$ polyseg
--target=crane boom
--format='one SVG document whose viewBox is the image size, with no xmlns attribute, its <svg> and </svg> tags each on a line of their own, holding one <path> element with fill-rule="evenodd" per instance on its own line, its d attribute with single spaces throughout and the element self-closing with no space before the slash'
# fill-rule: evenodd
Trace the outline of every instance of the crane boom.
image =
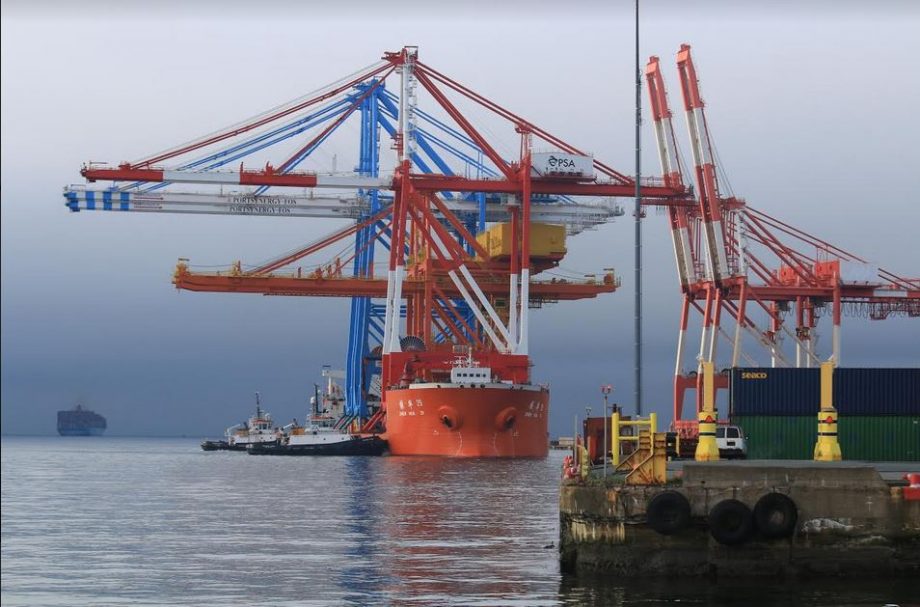
<svg viewBox="0 0 920 607">
<path fill-rule="evenodd" d="M 665 87 L 657 55 L 649 59 L 646 69 L 646 76 L 660 162 L 666 186 L 680 189 L 684 188 L 682 172 L 677 151 L 677 144 L 672 125 L 672 115 L 668 105 Z M 697 281 L 690 231 L 690 216 L 687 208 L 669 205 L 668 210 L 672 237 L 672 241 L 679 278 L 682 288 L 686 292 L 690 284 Z"/>
<path fill-rule="evenodd" d="M 173 283 L 178 289 L 203 292 L 253 293 L 267 295 L 341 297 L 351 297 L 356 296 L 382 298 L 386 297 L 388 280 L 383 277 L 354 277 L 335 273 L 335 268 L 331 267 L 329 272 L 318 270 L 307 274 L 299 271 L 287 272 L 273 272 L 269 274 L 248 274 L 235 267 L 219 272 L 192 272 L 185 261 L 179 261 L 173 276 Z M 543 280 L 532 280 L 530 284 L 529 301 L 533 304 L 593 298 L 600 294 L 614 292 L 620 284 L 612 274 L 607 274 L 600 280 L 563 281 Z M 462 292 L 445 271 L 437 271 L 426 277 L 404 278 L 401 301 L 411 296 L 423 296 L 428 284 L 437 287 L 445 297 L 459 298 Z M 505 279 L 488 279 L 481 273 L 476 273 L 477 282 L 484 293 L 492 297 L 501 297 L 507 294 L 508 285 Z"/>
<path fill-rule="evenodd" d="M 131 191 L 113 191 L 109 189 L 92 189 L 77 185 L 64 188 L 65 204 L 72 211 L 104 211 L 162 213 L 283 216 L 288 217 L 357 218 L 362 211 L 366 211 L 370 208 L 362 199 L 353 195 L 337 197 L 319 197 L 283 194 L 277 195 L 256 195 L 244 192 L 224 194 L 214 194 L 170 191 L 139 192 Z"/>
<path fill-rule="evenodd" d="M 690 45 L 682 44 L 677 57 L 677 62 L 693 156 L 704 232 L 706 239 L 708 268 L 713 279 L 718 287 L 729 277 L 729 273 L 725 243 L 725 233 L 722 221 L 722 207 L 716 172 L 716 167 L 704 111 L 704 103 L 700 95 L 698 79 L 690 52 Z"/>
<path fill-rule="evenodd" d="M 94 189 L 81 185 L 72 185 L 64 188 L 65 205 L 72 211 L 104 211 L 157 213 L 202 214 L 356 219 L 370 213 L 371 205 L 367 196 L 353 195 L 317 197 L 305 194 L 255 194 L 251 192 L 219 193 L 180 192 L 168 190 L 148 192 L 120 191 L 103 188 Z M 532 221 L 567 225 L 574 232 L 601 224 L 623 214 L 622 208 L 611 202 L 588 203 L 555 201 L 533 204 Z M 487 201 L 485 208 L 485 222 L 507 222 L 511 216 L 511 207 L 500 197 L 495 197 L 495 202 Z M 441 204 L 451 213 L 480 214 L 479 202 L 454 198 L 441 200 Z"/>
<path fill-rule="evenodd" d="M 94 165 L 90 165 L 82 168 L 81 173 L 89 182 L 102 181 L 132 181 L 150 183 L 187 183 L 252 186 L 271 186 L 313 188 L 348 188 L 357 189 L 378 188 L 391 189 L 392 179 L 354 175 L 341 175 L 298 172 L 279 172 L 269 165 L 263 170 L 240 169 L 239 171 L 204 171 L 176 170 L 157 168 L 135 168 L 128 165 L 122 165 L 116 168 Z"/>
</svg>

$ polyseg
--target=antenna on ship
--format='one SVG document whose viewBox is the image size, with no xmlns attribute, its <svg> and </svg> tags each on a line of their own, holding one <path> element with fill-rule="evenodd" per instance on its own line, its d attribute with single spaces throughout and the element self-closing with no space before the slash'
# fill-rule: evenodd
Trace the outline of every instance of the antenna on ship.
<svg viewBox="0 0 920 607">
<path fill-rule="evenodd" d="M 260 394 L 257 390 L 255 393 L 257 407 L 256 416 L 261 419 L 262 415 L 262 414 L 260 406 Z"/>
</svg>

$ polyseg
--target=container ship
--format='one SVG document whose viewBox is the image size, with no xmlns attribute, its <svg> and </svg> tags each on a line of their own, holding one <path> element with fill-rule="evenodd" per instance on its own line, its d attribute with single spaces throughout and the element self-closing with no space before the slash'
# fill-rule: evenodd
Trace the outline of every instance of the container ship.
<svg viewBox="0 0 920 607">
<path fill-rule="evenodd" d="M 103 434 L 107 427 L 106 419 L 102 416 L 94 412 L 84 408 L 78 404 L 74 409 L 61 411 L 57 412 L 57 430 L 61 436 L 98 436 Z"/>
</svg>

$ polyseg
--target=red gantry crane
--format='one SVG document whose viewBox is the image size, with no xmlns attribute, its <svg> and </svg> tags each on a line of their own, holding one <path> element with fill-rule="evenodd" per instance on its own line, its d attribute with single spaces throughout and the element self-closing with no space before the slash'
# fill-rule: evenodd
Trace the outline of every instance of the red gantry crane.
<svg viewBox="0 0 920 607">
<path fill-rule="evenodd" d="M 73 186 L 64 192 L 71 209 L 348 218 L 356 221 L 310 245 L 249 269 L 238 262 L 222 272 L 197 272 L 181 259 L 173 279 L 177 287 L 188 290 L 383 299 L 383 326 L 370 325 L 378 334 L 382 407 L 361 417 L 366 430 L 386 421 L 392 448 L 402 448 L 392 434 L 386 391 L 402 394 L 405 387 L 431 382 L 452 383 L 460 351 L 467 354 L 463 374 L 484 378 L 483 390 L 519 386 L 529 394 L 531 387 L 528 335 L 529 307 L 556 301 L 578 299 L 614 291 L 619 284 L 611 271 L 585 280 L 567 276 L 535 281 L 531 275 L 556 269 L 566 252 L 564 236 L 609 221 L 622 212 L 611 200 L 634 194 L 634 180 L 418 60 L 416 48 L 406 46 L 359 75 L 237 125 L 144 159 L 112 167 L 89 164 L 81 173 L 90 182 L 114 182 L 112 186 Z M 328 140 L 350 115 L 362 117 L 362 162 L 381 153 L 373 133 L 381 128 L 392 137 L 394 170 L 382 175 L 375 167 L 349 174 L 297 171 L 299 164 Z M 528 411 L 501 412 L 496 437 L 487 439 L 500 456 L 545 453 L 546 394 L 530 399 Z M 304 132 L 306 141 L 280 162 L 268 160 L 263 168 L 220 169 Z M 642 186 L 647 198 L 686 198 L 687 188 L 648 178 Z M 514 423 L 543 423 L 526 448 Z M 371 254 L 376 246 L 387 250 L 386 274 L 378 273 Z M 473 414 L 466 413 L 465 448 L 476 449 Z M 516 142 L 517 154 L 510 158 L 501 152 L 500 131 Z M 453 414 L 442 413 L 445 436 L 458 430 Z M 195 184 L 209 191 L 175 191 L 179 184 Z M 385 88 L 389 77 L 398 78 L 397 96 Z M 304 259 L 325 255 L 323 262 L 304 268 Z M 345 242 L 354 253 L 343 257 L 338 250 Z M 452 164 L 441 156 L 445 152 L 460 161 Z M 489 123 L 477 127 L 470 114 Z M 422 110 L 420 95 L 433 105 Z"/>
<path fill-rule="evenodd" d="M 643 204 L 662 205 L 667 209 L 682 299 L 674 378 L 673 417 L 680 428 L 686 390 L 697 389 L 697 412 L 702 404 L 702 362 L 716 362 L 720 338 L 731 344 L 730 367 L 756 362 L 743 347 L 745 340 L 761 345 L 773 366 L 809 367 L 819 362 L 815 341 L 818 318 L 827 311 L 832 319 L 831 355 L 836 364 L 841 364 L 841 318 L 848 313 L 879 320 L 894 316 L 920 317 L 920 279 L 905 278 L 871 264 L 860 257 L 751 207 L 742 199 L 721 192 L 715 155 L 689 45 L 683 44 L 676 57 L 692 152 L 696 202 L 678 199 L 645 200 Z M 686 167 L 681 162 L 658 57 L 652 56 L 645 67 L 659 157 L 666 187 L 683 190 Z M 688 371 L 683 357 L 691 308 L 701 316 L 701 338 L 697 356 L 698 365 Z M 782 347 L 784 336 L 795 345 L 794 359 Z M 723 374 L 716 378 L 716 390 L 728 387 L 728 377 Z"/>
</svg>

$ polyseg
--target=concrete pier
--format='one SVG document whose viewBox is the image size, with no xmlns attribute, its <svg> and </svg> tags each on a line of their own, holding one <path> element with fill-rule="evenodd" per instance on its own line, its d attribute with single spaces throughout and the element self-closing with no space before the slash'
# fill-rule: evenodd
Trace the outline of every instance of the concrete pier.
<svg viewBox="0 0 920 607">
<path fill-rule="evenodd" d="M 615 479 L 564 480 L 560 496 L 560 558 L 565 572 L 597 571 L 624 576 L 791 577 L 840 576 L 920 575 L 920 500 L 905 499 L 903 482 L 885 481 L 873 465 L 853 462 L 753 461 L 736 462 L 685 462 L 681 476 L 662 486 L 619 485 Z M 660 499 L 649 516 L 649 506 L 656 497 L 666 492 L 672 494 Z M 689 506 L 685 517 L 681 517 L 681 507 Z"/>
</svg>

